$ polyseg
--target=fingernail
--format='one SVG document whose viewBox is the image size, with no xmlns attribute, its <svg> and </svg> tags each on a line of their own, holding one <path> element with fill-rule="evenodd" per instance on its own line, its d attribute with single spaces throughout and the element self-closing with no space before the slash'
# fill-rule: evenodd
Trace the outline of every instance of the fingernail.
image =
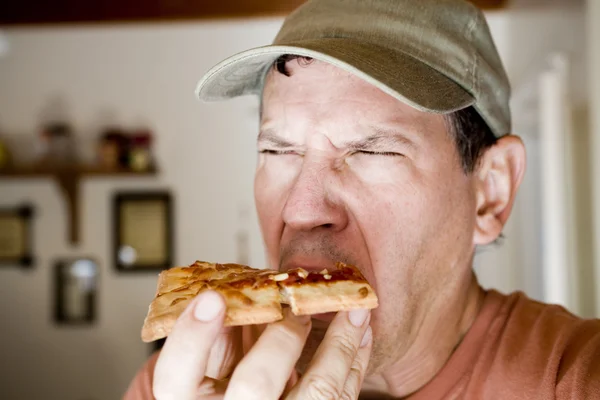
<svg viewBox="0 0 600 400">
<path fill-rule="evenodd" d="M 363 336 L 360 346 L 361 348 L 366 346 L 371 343 L 372 337 L 372 330 L 370 326 L 368 326 Z"/>
<path fill-rule="evenodd" d="M 198 297 L 197 302 L 194 311 L 194 317 L 198 320 L 202 322 L 208 322 L 213 320 L 223 311 L 224 305 L 222 300 L 216 292 L 212 291 L 208 291 L 201 293 Z"/>
<path fill-rule="evenodd" d="M 366 309 L 358 309 L 354 310 L 349 311 L 349 319 L 353 326 L 359 327 L 363 325 L 368 316 L 370 311 Z"/>
</svg>

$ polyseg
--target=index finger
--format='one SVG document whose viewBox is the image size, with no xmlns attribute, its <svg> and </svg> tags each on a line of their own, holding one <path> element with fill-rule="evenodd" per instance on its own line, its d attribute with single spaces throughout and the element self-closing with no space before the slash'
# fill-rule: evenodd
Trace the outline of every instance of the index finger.
<svg viewBox="0 0 600 400">
<path fill-rule="evenodd" d="M 167 399 L 176 399 L 180 400 L 195 399 L 198 386 L 204 378 L 211 349 L 219 334 L 222 329 L 225 311 L 225 303 L 221 295 L 214 291 L 205 291 L 198 295 L 188 306 L 177 320 L 161 351 L 154 371 L 153 388 L 154 395 L 158 400 Z"/>
<path fill-rule="evenodd" d="M 311 328 L 310 318 L 306 316 L 299 317 L 292 314 L 290 308 L 284 310 L 284 319 L 268 325 L 258 340 L 237 366 L 229 383 L 228 389 L 225 396 L 225 400 L 232 399 L 276 399 L 280 398 L 296 364 Z"/>
<path fill-rule="evenodd" d="M 363 359 L 367 360 L 371 350 L 366 346 L 369 335 L 370 310 L 361 310 L 346 312 L 338 312 L 328 328 L 324 338 L 318 348 L 305 373 L 289 395 L 288 399 L 315 400 L 325 398 L 339 398 L 346 389 L 348 379 L 355 380 L 351 371 L 356 368 L 356 356 L 360 355 L 360 370 L 367 365 Z M 366 352 L 361 353 L 364 348 Z"/>
</svg>

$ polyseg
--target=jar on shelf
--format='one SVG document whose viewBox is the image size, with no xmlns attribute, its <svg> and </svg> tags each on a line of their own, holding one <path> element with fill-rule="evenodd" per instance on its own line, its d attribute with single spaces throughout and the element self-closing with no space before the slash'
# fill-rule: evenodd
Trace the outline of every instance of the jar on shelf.
<svg viewBox="0 0 600 400">
<path fill-rule="evenodd" d="M 152 141 L 152 136 L 150 132 L 145 130 L 134 132 L 130 137 L 129 144 L 129 167 L 135 171 L 146 171 L 152 168 L 153 164 L 151 147 Z"/>
<path fill-rule="evenodd" d="M 66 123 L 58 122 L 49 124 L 43 127 L 39 137 L 38 150 L 38 161 L 45 164 L 58 165 L 70 165 L 76 162 L 76 156 L 74 140 L 71 127 Z"/>
<path fill-rule="evenodd" d="M 108 169 L 115 169 L 126 168 L 128 167 L 127 152 L 127 142 L 128 140 L 125 134 L 121 131 L 117 129 L 108 129 L 100 137 L 98 149 L 98 160 L 101 167 Z"/>
</svg>

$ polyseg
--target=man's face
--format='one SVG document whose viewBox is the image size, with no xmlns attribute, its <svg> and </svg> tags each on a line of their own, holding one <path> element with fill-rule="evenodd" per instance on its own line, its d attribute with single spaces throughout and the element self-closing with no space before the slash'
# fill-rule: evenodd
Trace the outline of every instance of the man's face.
<svg viewBox="0 0 600 400">
<path fill-rule="evenodd" d="M 475 217 L 475 194 L 473 178 L 463 172 L 453 138 L 442 116 L 419 111 L 397 100 L 358 78 L 326 63 L 316 61 L 307 66 L 294 60 L 287 63 L 290 78 L 274 70 L 269 73 L 264 91 L 260 134 L 258 140 L 259 159 L 255 179 L 255 199 L 270 266 L 284 270 L 294 267 L 313 269 L 331 268 L 337 260 L 357 265 L 378 294 L 380 306 L 372 312 L 374 344 L 370 366 L 371 372 L 379 371 L 404 356 L 426 350 L 420 342 L 435 340 L 435 331 L 453 318 L 452 311 L 470 279 Z M 314 342 L 321 333 L 319 323 L 314 323 Z"/>
</svg>

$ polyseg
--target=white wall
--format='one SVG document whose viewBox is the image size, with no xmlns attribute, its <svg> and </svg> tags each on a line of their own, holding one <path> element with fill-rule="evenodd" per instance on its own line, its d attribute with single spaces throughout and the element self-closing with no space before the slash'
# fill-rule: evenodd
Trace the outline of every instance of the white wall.
<svg viewBox="0 0 600 400">
<path fill-rule="evenodd" d="M 543 285 L 544 274 L 542 263 L 544 225 L 541 216 L 540 164 L 538 91 L 539 76 L 548 66 L 548 59 L 553 52 L 564 52 L 570 57 L 572 72 L 572 93 L 574 110 L 580 118 L 587 101 L 585 43 L 585 16 L 581 2 L 556 1 L 551 5 L 527 3 L 527 8 L 517 7 L 507 11 L 488 13 L 488 19 L 512 86 L 513 132 L 522 137 L 527 149 L 527 170 L 509 222 L 504 231 L 506 238 L 501 244 L 482 249 L 476 258 L 476 270 L 481 283 L 486 287 L 494 287 L 503 291 L 522 290 L 534 299 L 545 300 Z M 581 290 L 573 290 L 581 296 L 575 300 L 579 307 L 572 311 L 588 316 L 593 315 L 593 287 L 590 273 L 589 214 L 589 195 L 582 186 L 586 186 L 587 134 L 585 124 L 578 123 L 575 134 L 576 170 L 579 180 L 576 184 L 574 197 L 578 208 L 577 221 L 573 221 L 572 230 L 580 234 L 576 239 L 574 252 L 576 256 L 572 268 L 575 282 L 579 284 Z"/>
<path fill-rule="evenodd" d="M 65 210 L 57 188 L 47 181 L 0 182 L 0 205 L 11 205 L 27 199 L 34 200 L 40 215 L 35 219 L 36 268 L 30 272 L 14 269 L 0 269 L 0 317 L 4 324 L 0 342 L 0 399 L 118 399 L 134 373 L 147 357 L 149 348 L 140 339 L 140 328 L 155 288 L 156 274 L 120 275 L 114 272 L 109 256 L 111 248 L 110 201 L 114 189 L 169 187 L 176 197 L 176 262 L 188 264 L 199 258 L 210 260 L 235 260 L 236 252 L 234 236 L 238 225 L 238 207 L 246 205 L 252 208 L 252 176 L 255 159 L 254 146 L 257 102 L 249 97 L 226 103 L 203 105 L 194 98 L 195 83 L 204 71 L 228 54 L 270 41 L 280 25 L 279 19 L 195 24 L 135 25 L 37 29 L 12 29 L 5 32 L 11 51 L 0 59 L 0 131 L 16 135 L 10 139 L 21 142 L 34 132 L 47 113 L 64 113 L 72 120 L 88 149 L 100 125 L 111 121 L 127 127 L 148 123 L 158 136 L 156 147 L 160 172 L 158 179 L 121 180 L 97 179 L 85 183 L 82 189 L 82 241 L 78 248 L 71 248 L 66 241 Z M 53 259 L 74 254 L 89 255 L 101 261 L 98 324 L 92 329 L 57 328 L 51 321 L 51 268 Z M 253 218 L 251 263 L 258 266 L 265 262 L 256 222 Z"/>
<path fill-rule="evenodd" d="M 65 113 L 76 126 L 89 150 L 90 140 L 102 123 L 114 122 L 129 126 L 148 123 L 158 135 L 157 152 L 162 175 L 156 180 L 93 180 L 83 185 L 82 244 L 75 250 L 66 244 L 65 211 L 56 188 L 47 182 L 0 182 L 0 205 L 11 205 L 25 199 L 34 199 L 39 211 L 35 234 L 37 265 L 30 273 L 15 269 L 0 269 L 0 319 L 7 321 L 0 337 L 0 399 L 117 399 L 148 354 L 148 347 L 139 340 L 139 332 L 146 308 L 154 292 L 155 275 L 124 276 L 114 272 L 109 258 L 111 233 L 109 224 L 110 196 L 116 188 L 145 187 L 170 187 L 176 197 L 176 261 L 180 264 L 199 258 L 214 260 L 235 259 L 235 236 L 239 204 L 252 204 L 253 149 L 256 101 L 248 98 L 207 105 L 194 100 L 193 89 L 200 75 L 216 62 L 237 51 L 269 42 L 278 30 L 280 19 L 267 20 L 155 25 L 83 26 L 40 29 L 12 29 L 5 31 L 11 51 L 0 59 L 0 131 L 13 135 L 12 140 L 23 141 L 48 113 Z M 500 247 L 477 256 L 477 269 L 483 284 L 505 290 L 522 289 L 539 298 L 539 264 L 535 206 L 535 172 L 529 172 L 515 212 L 517 217 L 507 226 L 507 241 Z M 91 255 L 102 261 L 98 324 L 92 329 L 59 329 L 51 323 L 51 263 L 55 258 L 74 254 Z M 522 45 L 548 46 L 563 34 L 579 30 L 580 16 L 555 12 L 550 15 L 514 15 L 503 13 L 490 15 L 491 27 L 512 79 L 517 79 L 540 54 Z M 253 218 L 251 264 L 261 265 L 264 261 L 257 225 Z M 535 143 L 535 135 L 524 114 L 517 109 L 515 125 L 528 126 L 526 141 Z"/>
<path fill-rule="evenodd" d="M 600 2 L 596 0 L 587 0 L 587 24 L 588 32 L 587 55 L 588 67 L 591 72 L 589 76 L 590 94 L 590 121 L 591 125 L 590 134 L 591 144 L 589 145 L 592 171 L 592 201 L 595 206 L 593 215 L 591 219 L 593 224 L 593 240 L 592 245 L 595 252 L 593 261 L 595 268 L 596 310 L 596 316 L 600 318 L 600 155 L 600 121 L 600 23 Z"/>
</svg>

